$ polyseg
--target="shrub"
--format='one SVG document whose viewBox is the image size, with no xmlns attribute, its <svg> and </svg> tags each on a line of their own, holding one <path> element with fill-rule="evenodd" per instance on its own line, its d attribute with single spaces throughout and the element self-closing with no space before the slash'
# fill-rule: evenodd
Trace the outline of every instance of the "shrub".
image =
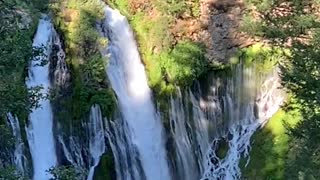
<svg viewBox="0 0 320 180">
<path fill-rule="evenodd" d="M 161 59 L 162 66 L 165 70 L 166 76 L 168 76 L 168 81 L 173 84 L 181 85 L 182 86 L 186 86 L 191 84 L 193 80 L 200 76 L 206 69 L 206 62 L 204 54 L 204 48 L 200 44 L 189 41 L 179 42 L 169 54 L 162 54 Z"/>
</svg>

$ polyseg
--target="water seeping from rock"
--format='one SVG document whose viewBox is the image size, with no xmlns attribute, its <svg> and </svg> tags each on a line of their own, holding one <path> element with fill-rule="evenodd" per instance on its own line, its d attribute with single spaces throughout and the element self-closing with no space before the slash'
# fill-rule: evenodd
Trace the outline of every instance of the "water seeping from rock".
<svg viewBox="0 0 320 180">
<path fill-rule="evenodd" d="M 55 148 L 53 133 L 53 122 L 52 111 L 50 101 L 46 98 L 41 98 L 38 103 L 39 106 L 33 108 L 29 116 L 29 124 L 26 128 L 28 142 L 32 158 L 34 172 L 33 177 L 34 180 L 46 180 L 52 176 L 46 171 L 57 164 L 57 158 Z M 43 52 L 38 55 L 31 60 L 29 71 L 29 75 L 26 81 L 27 87 L 30 88 L 41 86 L 43 88 L 39 91 L 43 96 L 47 95 L 51 86 L 49 76 L 49 70 L 48 57 L 50 55 L 51 49 L 53 28 L 52 24 L 47 16 L 43 16 L 39 21 L 38 28 L 33 41 L 33 47 L 43 49 Z"/>
<path fill-rule="evenodd" d="M 21 134 L 20 124 L 18 118 L 14 116 L 10 113 L 8 113 L 7 116 L 8 124 L 10 125 L 15 142 L 15 148 L 13 156 L 13 161 L 18 172 L 22 174 L 23 175 L 27 174 L 28 166 L 28 160 L 24 153 L 25 153 L 25 145 L 22 139 Z"/>
<path fill-rule="evenodd" d="M 107 74 L 112 87 L 116 94 L 119 104 L 120 118 L 123 120 L 118 120 L 118 125 L 114 125 L 114 136 L 108 136 L 115 139 L 114 141 L 117 145 L 120 151 L 124 144 L 129 144 L 123 153 L 131 157 L 126 160 L 133 160 L 129 162 L 130 168 L 121 172 L 117 171 L 117 175 L 120 180 L 118 173 L 125 174 L 129 171 L 131 171 L 130 175 L 124 177 L 124 179 L 149 180 L 170 180 L 171 178 L 169 171 L 165 147 L 165 143 L 163 133 L 163 129 L 160 118 L 153 104 L 151 91 L 148 86 L 144 66 L 142 65 L 136 43 L 131 29 L 126 18 L 117 11 L 105 6 L 105 19 L 101 24 L 101 31 L 103 35 L 109 39 L 109 44 L 107 49 L 101 51 L 110 53 L 110 62 L 107 68 Z M 119 168 L 121 162 L 118 160 L 115 165 Z M 116 153 L 122 153 L 121 151 Z"/>
<path fill-rule="evenodd" d="M 97 166 L 103 153 L 106 151 L 105 139 L 105 135 L 103 121 L 101 111 L 99 106 L 95 105 L 91 108 L 90 114 L 88 127 L 89 131 L 89 148 L 91 159 L 91 163 L 89 173 L 87 180 L 91 180 L 93 179 L 95 167 Z"/>
</svg>

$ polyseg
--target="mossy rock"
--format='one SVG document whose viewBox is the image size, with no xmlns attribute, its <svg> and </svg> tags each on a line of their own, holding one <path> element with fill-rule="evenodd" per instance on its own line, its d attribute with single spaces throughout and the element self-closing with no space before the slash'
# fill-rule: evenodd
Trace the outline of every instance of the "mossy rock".
<svg viewBox="0 0 320 180">
<path fill-rule="evenodd" d="M 115 167 L 113 155 L 111 151 L 106 152 L 108 153 L 103 154 L 98 165 L 95 170 L 94 177 L 93 179 L 96 180 L 112 180 L 116 179 L 116 176 Z"/>
<path fill-rule="evenodd" d="M 218 158 L 219 157 L 221 159 L 225 158 L 228 152 L 229 148 L 228 143 L 226 139 L 222 139 L 220 140 L 219 141 L 217 145 L 218 145 L 218 146 L 216 150 L 216 154 Z"/>
</svg>

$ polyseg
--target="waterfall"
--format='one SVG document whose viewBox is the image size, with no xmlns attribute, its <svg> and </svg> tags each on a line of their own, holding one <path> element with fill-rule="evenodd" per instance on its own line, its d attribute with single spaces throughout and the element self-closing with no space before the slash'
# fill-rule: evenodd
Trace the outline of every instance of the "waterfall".
<svg viewBox="0 0 320 180">
<path fill-rule="evenodd" d="M 184 106 L 182 96 L 180 90 L 178 92 L 178 98 L 172 98 L 171 96 L 170 103 L 170 114 L 169 118 L 170 122 L 170 128 L 176 147 L 176 159 L 177 165 L 176 165 L 178 177 L 176 178 L 180 179 L 189 180 L 193 180 L 198 179 L 199 175 L 199 171 L 197 162 L 193 152 L 192 143 L 192 139 L 188 135 L 188 124 L 184 124 L 189 121 L 190 113 L 189 115 L 188 107 Z M 192 169 L 192 173 L 188 172 Z"/>
<path fill-rule="evenodd" d="M 205 166 L 205 170 L 202 180 L 229 179 L 241 179 L 241 172 L 239 165 L 241 157 L 248 157 L 250 149 L 250 138 L 258 128 L 264 125 L 268 119 L 272 117 L 280 107 L 284 100 L 284 94 L 279 88 L 281 87 L 277 69 L 274 70 L 261 85 L 258 80 L 254 81 L 251 78 L 255 78 L 256 74 L 252 73 L 252 69 L 245 69 L 244 72 L 244 79 L 237 82 L 244 85 L 242 91 L 239 95 L 243 98 L 248 98 L 249 100 L 245 104 L 240 100 L 233 101 L 235 100 L 228 101 L 228 107 L 234 111 L 230 113 L 229 117 L 233 117 L 232 121 L 237 120 L 237 121 L 229 125 L 228 136 L 228 143 L 229 149 L 225 157 L 221 159 L 217 156 L 214 148 L 209 148 L 207 154 L 207 158 Z M 212 144 L 216 144 L 217 139 L 215 139 Z M 252 82 L 256 83 L 255 88 Z M 235 87 L 240 87 L 237 83 Z M 257 90 L 257 94 L 253 93 Z M 238 110 L 234 109 L 238 107 Z M 233 114 L 235 112 L 239 114 Z M 246 164 L 248 164 L 249 158 Z"/>
<path fill-rule="evenodd" d="M 50 76 L 53 78 L 52 83 L 55 87 L 60 88 L 65 88 L 68 84 L 69 79 L 70 81 L 70 73 L 67 67 L 66 59 L 65 58 L 66 56 L 64 51 L 62 45 L 60 38 L 58 34 L 55 30 L 56 29 L 52 29 L 52 34 L 53 32 L 52 38 L 53 36 L 52 45 L 52 50 L 53 48 L 50 58 L 50 69 L 54 71 L 52 72 L 50 72 Z"/>
<path fill-rule="evenodd" d="M 7 116 L 8 122 L 12 130 L 13 136 L 15 139 L 15 144 L 14 157 L 13 161 L 17 169 L 20 173 L 25 174 L 27 169 L 28 169 L 27 164 L 28 161 L 25 155 L 24 154 L 25 146 L 21 136 L 21 133 L 19 121 L 17 117 L 15 117 L 10 113 L 8 113 Z"/>
<path fill-rule="evenodd" d="M 111 83 L 111 85 L 117 96 L 119 103 L 119 108 L 124 122 L 121 124 L 126 124 L 126 127 L 119 126 L 115 128 L 125 128 L 125 133 L 130 135 L 127 140 L 134 147 L 136 147 L 137 153 L 135 152 L 135 148 L 129 150 L 133 151 L 133 155 L 138 155 L 144 173 L 147 180 L 170 180 L 171 178 L 169 171 L 165 148 L 165 144 L 163 136 L 163 130 L 160 118 L 153 104 L 151 92 L 148 86 L 144 66 L 141 64 L 139 55 L 133 34 L 125 17 L 120 14 L 118 11 L 105 6 L 105 19 L 102 23 L 102 29 L 101 30 L 104 34 L 104 36 L 109 38 L 109 44 L 108 51 L 111 53 L 110 62 L 107 69 L 107 74 Z M 139 170 L 139 161 L 134 161 L 130 165 L 132 169 Z M 123 137 L 116 137 L 117 141 L 121 141 Z M 120 142 L 117 144 L 121 144 L 124 142 Z"/>
<path fill-rule="evenodd" d="M 139 154 L 137 149 L 131 142 L 130 144 L 131 138 L 131 134 L 129 130 L 128 124 L 120 117 L 115 120 L 106 122 L 106 132 L 113 154 L 115 162 L 115 168 L 117 180 L 145 180 L 146 178 L 142 168 L 141 163 L 139 159 Z"/>
<path fill-rule="evenodd" d="M 90 119 L 88 127 L 89 127 L 89 147 L 90 153 L 92 160 L 92 165 L 90 168 L 89 174 L 87 180 L 91 180 L 93 179 L 94 171 L 95 168 L 98 164 L 102 155 L 105 151 L 106 150 L 105 139 L 105 134 L 103 124 L 102 115 L 100 110 L 100 106 L 95 105 L 91 108 L 90 115 Z"/>
<path fill-rule="evenodd" d="M 30 124 L 26 129 L 28 141 L 32 158 L 34 170 L 33 180 L 45 180 L 51 177 L 46 171 L 57 164 L 57 160 L 53 135 L 52 111 L 50 102 L 47 98 L 43 98 L 39 100 L 39 107 L 35 107 L 32 111 L 29 116 Z M 50 86 L 49 73 L 49 64 L 39 65 L 38 60 L 44 61 L 48 59 L 50 52 L 52 37 L 53 28 L 51 23 L 48 17 L 43 17 L 45 18 L 40 19 L 37 31 L 35 35 L 33 43 L 33 47 L 38 48 L 44 46 L 43 54 L 39 55 L 32 60 L 29 71 L 29 77 L 26 81 L 27 87 L 30 88 L 40 86 L 42 86 L 41 92 L 43 95 L 47 95 L 49 91 Z"/>
<path fill-rule="evenodd" d="M 240 179 L 241 175 L 239 164 L 242 154 L 244 157 L 248 156 L 250 148 L 250 139 L 254 132 L 260 127 L 277 111 L 284 100 L 283 92 L 279 89 L 280 85 L 277 69 L 269 75 L 263 75 L 255 71 L 255 67 L 246 67 L 240 64 L 235 67 L 233 76 L 228 78 L 222 77 L 215 75 L 203 84 L 210 87 L 200 87 L 199 83 L 196 84 L 192 91 L 189 90 L 182 93 L 178 91 L 177 96 L 170 99 L 170 109 L 169 113 L 170 131 L 173 141 L 173 147 L 175 155 L 174 162 L 174 171 L 176 179 L 200 179 L 204 180 L 227 179 Z M 225 157 L 219 157 L 218 150 L 223 142 L 227 142 L 228 150 Z"/>
</svg>

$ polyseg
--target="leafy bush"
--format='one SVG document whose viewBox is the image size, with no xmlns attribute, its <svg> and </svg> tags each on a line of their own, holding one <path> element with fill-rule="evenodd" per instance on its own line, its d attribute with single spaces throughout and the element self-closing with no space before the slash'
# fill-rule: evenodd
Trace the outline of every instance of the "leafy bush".
<svg viewBox="0 0 320 180">
<path fill-rule="evenodd" d="M 262 36 L 263 34 L 263 27 L 262 22 L 256 19 L 253 19 L 253 17 L 249 15 L 244 15 L 242 19 L 241 26 L 240 25 L 240 30 L 249 34 L 249 35 L 253 35 Z"/>
<path fill-rule="evenodd" d="M 187 86 L 191 84 L 193 80 L 200 76 L 206 69 L 206 62 L 204 54 L 204 47 L 200 44 L 189 41 L 184 42 L 179 42 L 169 54 L 164 54 L 161 58 L 161 65 L 165 71 L 165 75 L 167 75 L 170 83 L 179 85 L 183 86 Z"/>
<path fill-rule="evenodd" d="M 264 46 L 261 44 L 256 44 L 252 46 L 241 50 L 240 56 L 243 61 L 247 66 L 251 66 L 253 64 L 255 65 L 257 72 L 266 74 L 270 72 L 275 66 L 278 62 L 283 60 L 289 57 L 290 55 L 289 50 L 284 48 L 276 47 Z"/>
</svg>

